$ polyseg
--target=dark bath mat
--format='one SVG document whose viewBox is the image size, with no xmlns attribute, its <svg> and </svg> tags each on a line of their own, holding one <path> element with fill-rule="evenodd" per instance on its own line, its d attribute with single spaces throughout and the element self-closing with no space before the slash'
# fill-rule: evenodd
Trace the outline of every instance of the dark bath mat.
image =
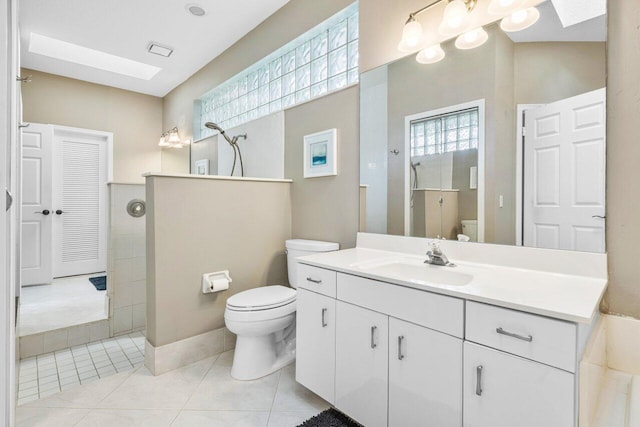
<svg viewBox="0 0 640 427">
<path fill-rule="evenodd" d="M 106 285 L 107 277 L 105 276 L 97 276 L 99 277 L 95 277 L 89 278 L 89 280 L 95 287 L 98 291 L 105 291 L 106 289 Z"/>
<path fill-rule="evenodd" d="M 347 416 L 333 408 L 330 408 L 311 418 L 302 423 L 297 427 L 364 427 L 354 421 Z"/>
</svg>

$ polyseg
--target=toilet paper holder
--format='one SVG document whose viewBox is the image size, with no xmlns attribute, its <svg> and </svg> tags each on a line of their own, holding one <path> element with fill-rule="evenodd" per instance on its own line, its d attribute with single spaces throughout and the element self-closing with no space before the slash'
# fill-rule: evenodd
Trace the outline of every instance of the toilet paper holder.
<svg viewBox="0 0 640 427">
<path fill-rule="evenodd" d="M 223 291 L 228 289 L 229 285 L 232 281 L 228 270 L 224 270 L 215 272 L 206 273 L 202 275 L 202 292 L 206 294 L 207 293 L 211 293 Z"/>
</svg>

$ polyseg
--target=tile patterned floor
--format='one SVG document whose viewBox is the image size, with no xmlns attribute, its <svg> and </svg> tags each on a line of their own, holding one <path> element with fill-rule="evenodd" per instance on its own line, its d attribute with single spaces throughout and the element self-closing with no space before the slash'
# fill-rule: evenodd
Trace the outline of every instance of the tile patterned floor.
<svg viewBox="0 0 640 427">
<path fill-rule="evenodd" d="M 17 426 L 119 426 L 184 426 L 293 427 L 330 406 L 326 402 L 295 382 L 295 365 L 290 365 L 266 377 L 252 381 L 235 381 L 230 376 L 233 355 L 231 351 L 155 377 L 143 366 L 130 371 L 116 374 L 79 387 L 21 405 L 17 411 Z"/>
<path fill-rule="evenodd" d="M 141 366 L 144 362 L 144 352 L 145 338 L 143 334 L 140 332 L 90 343 L 63 350 L 45 354 L 21 360 L 19 366 L 18 397 L 18 405 L 22 404 L 49 396 L 103 378 Z"/>
</svg>

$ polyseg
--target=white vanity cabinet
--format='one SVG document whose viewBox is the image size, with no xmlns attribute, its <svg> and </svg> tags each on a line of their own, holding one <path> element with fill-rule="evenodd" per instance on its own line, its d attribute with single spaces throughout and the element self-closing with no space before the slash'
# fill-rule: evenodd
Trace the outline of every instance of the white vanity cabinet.
<svg viewBox="0 0 640 427">
<path fill-rule="evenodd" d="M 387 427 L 387 405 L 389 345 L 389 319 L 386 315 L 341 301 L 337 301 L 335 406 L 366 427 Z"/>
<path fill-rule="evenodd" d="M 503 352 L 468 342 L 464 343 L 464 427 L 567 427 L 574 426 L 574 375 L 568 372 Z"/>
<path fill-rule="evenodd" d="M 402 427 L 421 426 L 458 427 L 462 425 L 462 374 L 463 340 L 401 320 L 390 318 L 389 325 L 389 341 L 390 345 L 389 364 L 389 410 L 388 425 Z"/>
<path fill-rule="evenodd" d="M 297 342 L 296 355 L 296 381 L 303 385 L 330 403 L 334 404 L 335 380 L 336 321 L 336 299 L 304 289 L 298 289 L 296 300 L 297 306 L 297 315 L 296 319 L 297 325 L 296 338 Z"/>
<path fill-rule="evenodd" d="M 588 337 L 591 326 L 473 301 L 322 268 L 305 265 L 298 277 L 297 381 L 367 427 L 418 427 L 427 426 L 450 427 L 577 427 L 577 366 Z"/>
</svg>

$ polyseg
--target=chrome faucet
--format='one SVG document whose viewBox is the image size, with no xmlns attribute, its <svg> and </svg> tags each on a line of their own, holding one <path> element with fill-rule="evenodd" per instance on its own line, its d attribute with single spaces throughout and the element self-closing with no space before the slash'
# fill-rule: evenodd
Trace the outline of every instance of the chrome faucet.
<svg viewBox="0 0 640 427">
<path fill-rule="evenodd" d="M 449 261 L 446 255 L 442 251 L 437 241 L 430 241 L 431 251 L 430 249 L 426 254 L 428 258 L 424 263 L 440 266 L 448 266 L 453 267 L 456 265 Z"/>
</svg>

